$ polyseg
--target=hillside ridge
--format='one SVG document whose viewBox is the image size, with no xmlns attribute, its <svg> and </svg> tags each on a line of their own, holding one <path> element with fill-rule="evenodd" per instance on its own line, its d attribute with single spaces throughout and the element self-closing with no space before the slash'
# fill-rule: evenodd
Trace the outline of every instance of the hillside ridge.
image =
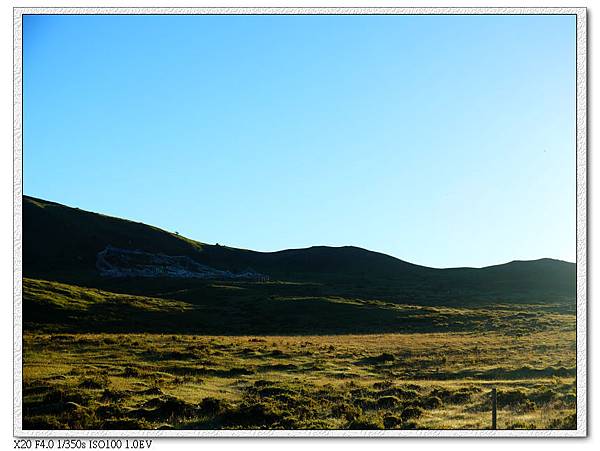
<svg viewBox="0 0 600 451">
<path fill-rule="evenodd" d="M 82 213 L 95 215 L 113 220 L 123 221 L 127 223 L 141 225 L 169 235 L 174 238 L 189 243 L 194 243 L 197 247 L 206 246 L 216 247 L 239 252 L 248 252 L 265 255 L 289 254 L 293 253 L 309 251 L 331 250 L 345 252 L 351 251 L 354 252 L 366 253 L 383 257 L 416 267 L 425 268 L 431 270 L 483 269 L 523 263 L 548 262 L 571 264 L 575 264 L 574 263 L 559 259 L 547 257 L 527 260 L 517 259 L 506 262 L 481 267 L 465 266 L 439 268 L 416 264 L 385 253 L 353 245 L 343 245 L 339 246 L 325 245 L 318 244 L 305 247 L 289 248 L 273 251 L 259 251 L 250 249 L 227 246 L 219 244 L 213 245 L 174 233 L 169 232 L 153 225 L 125 218 L 98 213 L 90 211 L 27 195 L 23 195 L 23 204 L 30 203 L 43 208 L 50 206 L 74 210 Z"/>
<path fill-rule="evenodd" d="M 104 271 L 104 274 L 128 274 L 132 277 L 153 274 L 159 277 L 180 274 L 208 275 L 215 278 L 224 274 L 250 274 L 261 280 L 276 280 L 317 283 L 330 287 L 343 287 L 346 294 L 385 298 L 405 296 L 422 297 L 424 292 L 429 296 L 465 296 L 470 293 L 491 293 L 497 297 L 530 296 L 532 292 L 539 296 L 575 296 L 575 264 L 548 258 L 526 261 L 518 260 L 482 268 L 433 268 L 414 264 L 386 254 L 353 246 L 338 247 L 319 245 L 303 248 L 266 252 L 203 243 L 142 223 L 95 213 L 24 195 L 23 200 L 23 266 L 24 276 L 61 282 L 97 284 L 102 275 L 97 265 L 98 255 L 109 247 L 119 249 L 122 257 L 116 271 Z M 145 258 L 161 264 L 162 268 L 151 268 L 143 262 L 131 263 L 135 268 L 123 264 L 132 250 L 142 252 L 132 260 Z M 186 258 L 203 267 L 190 272 Z"/>
</svg>

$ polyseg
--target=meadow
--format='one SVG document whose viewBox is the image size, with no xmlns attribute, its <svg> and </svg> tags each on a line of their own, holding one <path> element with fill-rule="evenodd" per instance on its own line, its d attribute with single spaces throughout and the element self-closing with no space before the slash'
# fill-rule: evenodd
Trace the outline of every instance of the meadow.
<svg viewBox="0 0 600 451">
<path fill-rule="evenodd" d="M 23 379 L 23 429 L 435 429 L 485 429 L 491 426 L 491 387 L 498 389 L 498 429 L 575 429 L 575 345 L 574 316 L 566 316 L 546 330 L 516 335 L 495 331 L 473 332 L 298 336 L 216 336 L 145 333 L 49 333 L 29 331 L 24 334 Z"/>
</svg>

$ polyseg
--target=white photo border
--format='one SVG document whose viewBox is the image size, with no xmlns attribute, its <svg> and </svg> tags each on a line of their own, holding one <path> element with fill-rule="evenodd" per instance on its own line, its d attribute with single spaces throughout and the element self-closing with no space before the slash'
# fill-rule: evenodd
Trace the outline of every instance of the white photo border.
<svg viewBox="0 0 600 451">
<path fill-rule="evenodd" d="M 417 7 L 413 8 L 308 8 L 298 7 L 254 8 L 136 8 L 109 7 L 105 8 L 14 8 L 13 62 L 14 78 L 13 148 L 14 156 L 13 200 L 14 220 L 14 279 L 13 286 L 14 302 L 13 347 L 14 351 L 13 392 L 14 413 L 13 420 L 13 432 L 16 437 L 183 437 L 587 437 L 587 207 L 587 8 L 498 8 L 450 8 L 446 7 L 426 8 Z M 577 430 L 383 430 L 379 431 L 363 430 L 116 430 L 22 430 L 22 365 L 23 361 L 22 326 L 22 196 L 23 192 L 22 33 L 22 16 L 31 14 L 58 15 L 248 15 L 576 15 L 576 170 L 577 190 L 576 211 L 577 219 L 576 242 L 577 304 L 577 378 Z"/>
</svg>

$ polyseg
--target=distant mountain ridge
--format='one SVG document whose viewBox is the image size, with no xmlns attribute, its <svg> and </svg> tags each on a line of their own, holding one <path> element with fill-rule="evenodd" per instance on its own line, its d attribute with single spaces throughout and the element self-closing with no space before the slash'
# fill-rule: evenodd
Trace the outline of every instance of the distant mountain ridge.
<svg viewBox="0 0 600 451">
<path fill-rule="evenodd" d="M 337 247 L 317 246 L 301 249 L 291 249 L 274 252 L 260 252 L 202 243 L 145 224 L 103 215 L 23 195 L 23 270 L 25 276 L 67 282 L 83 278 L 92 279 L 100 276 L 96 267 L 97 257 L 107 246 L 175 257 L 186 257 L 200 264 L 217 270 L 238 273 L 249 270 L 283 280 L 311 280 L 334 286 L 354 287 L 357 292 L 372 289 L 372 296 L 390 296 L 397 292 L 409 294 L 426 291 L 430 293 L 456 293 L 486 292 L 500 296 L 504 293 L 535 293 L 540 296 L 575 296 L 575 264 L 553 259 L 544 259 L 529 261 L 517 261 L 481 268 L 461 268 L 437 269 L 413 264 L 388 255 L 352 246 Z"/>
</svg>

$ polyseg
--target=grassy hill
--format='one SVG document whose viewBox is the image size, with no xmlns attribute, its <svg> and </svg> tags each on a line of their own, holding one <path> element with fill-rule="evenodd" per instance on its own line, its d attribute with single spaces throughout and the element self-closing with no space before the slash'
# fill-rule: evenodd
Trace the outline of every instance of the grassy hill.
<svg viewBox="0 0 600 451">
<path fill-rule="evenodd" d="M 202 243 L 144 224 L 94 213 L 35 198 L 23 196 L 24 260 L 27 274 L 47 274 L 51 272 L 95 272 L 96 254 L 109 245 L 120 248 L 137 249 L 149 252 L 187 256 L 201 263 L 223 270 L 238 270 L 249 267 L 278 276 L 298 277 L 307 273 L 398 276 L 406 272 L 426 271 L 430 269 L 417 266 L 386 255 L 350 246 L 337 248 L 317 246 L 306 249 L 295 249 L 266 253 Z"/>
<path fill-rule="evenodd" d="M 475 268 L 436 269 L 412 264 L 387 255 L 351 246 L 341 247 L 316 246 L 305 249 L 293 249 L 267 253 L 202 243 L 144 224 L 94 213 L 35 198 L 23 196 L 23 259 L 24 275 L 28 277 L 100 287 L 119 285 L 122 290 L 139 290 L 141 285 L 155 286 L 155 281 L 112 281 L 101 278 L 96 268 L 96 255 L 108 246 L 176 256 L 186 256 L 202 264 L 222 270 L 241 271 L 249 268 L 268 275 L 274 280 L 317 283 L 323 288 L 319 294 L 331 294 L 383 298 L 393 300 L 424 302 L 461 302 L 471 299 L 492 299 L 518 300 L 575 298 L 575 264 L 549 259 L 530 261 L 518 261 L 479 269 Z M 181 279 L 178 284 L 190 284 Z"/>
<path fill-rule="evenodd" d="M 573 316 L 563 303 L 547 303 L 473 305 L 467 308 L 406 304 L 319 294 L 302 284 L 241 282 L 227 284 L 215 282 L 188 288 L 179 285 L 175 291 L 154 292 L 152 296 L 137 294 L 126 294 L 41 280 L 25 278 L 23 286 L 24 320 L 27 329 L 51 332 L 148 332 L 220 335 L 278 335 L 403 333 L 497 331 L 517 335 L 527 332 L 548 330 L 549 325 L 570 324 Z"/>
</svg>

